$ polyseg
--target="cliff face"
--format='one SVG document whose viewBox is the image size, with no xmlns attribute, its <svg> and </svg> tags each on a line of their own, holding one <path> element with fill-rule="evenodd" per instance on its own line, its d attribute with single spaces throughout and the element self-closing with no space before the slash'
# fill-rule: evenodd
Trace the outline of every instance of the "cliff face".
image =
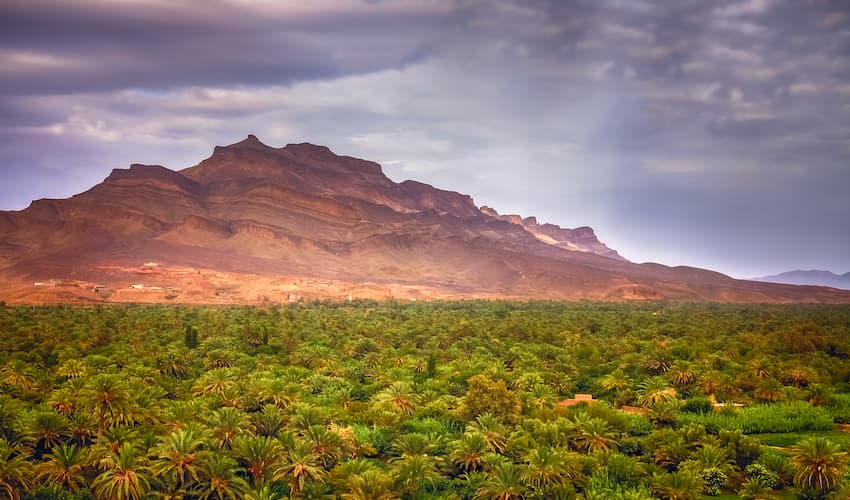
<svg viewBox="0 0 850 500">
<path fill-rule="evenodd" d="M 586 226 L 570 229 L 551 224 L 538 224 L 536 217 L 530 217 L 522 218 L 518 215 L 501 215 L 494 209 L 483 205 L 480 210 L 483 214 L 521 226 L 536 238 L 545 243 L 569 250 L 590 253 L 618 260 L 626 261 L 618 253 L 599 241 L 593 229 Z"/>
<path fill-rule="evenodd" d="M 134 164 L 128 169 L 115 169 L 100 185 L 66 200 L 38 200 L 21 212 L 0 212 L 0 298 L 10 301 L 39 302 L 85 300 L 208 302 L 251 302 L 260 296 L 280 301 L 294 297 L 398 296 L 421 297 L 485 297 L 619 300 L 656 299 L 747 301 L 850 301 L 850 294 L 822 289 L 738 281 L 711 271 L 629 263 L 599 241 L 590 227 L 570 229 L 476 207 L 471 197 L 413 181 L 396 183 L 385 176 L 377 163 L 334 154 L 328 148 L 305 143 L 273 148 L 251 136 L 240 142 L 215 149 L 211 157 L 179 173 L 160 166 Z M 78 282 L 72 292 L 52 293 L 50 284 Z M 147 270 L 139 277 L 139 265 L 157 262 L 154 275 Z M 95 284 L 119 292 L 93 295 Z M 139 280 L 159 283 L 147 287 Z"/>
</svg>

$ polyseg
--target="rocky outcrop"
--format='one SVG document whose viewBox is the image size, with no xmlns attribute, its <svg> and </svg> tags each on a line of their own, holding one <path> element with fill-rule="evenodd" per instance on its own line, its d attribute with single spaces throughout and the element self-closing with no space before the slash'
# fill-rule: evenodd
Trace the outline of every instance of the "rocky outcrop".
<svg viewBox="0 0 850 500">
<path fill-rule="evenodd" d="M 534 216 L 523 218 L 518 215 L 500 215 L 494 208 L 483 206 L 479 209 L 483 214 L 521 226 L 536 238 L 545 243 L 569 250 L 590 253 L 618 260 L 626 260 L 617 253 L 599 241 L 593 229 L 586 226 L 570 229 L 547 223 L 540 225 Z"/>
</svg>

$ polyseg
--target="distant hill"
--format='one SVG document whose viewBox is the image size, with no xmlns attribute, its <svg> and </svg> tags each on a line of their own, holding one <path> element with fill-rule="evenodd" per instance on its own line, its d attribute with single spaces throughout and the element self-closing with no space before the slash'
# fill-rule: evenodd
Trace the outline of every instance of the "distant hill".
<svg viewBox="0 0 850 500">
<path fill-rule="evenodd" d="M 827 286 L 835 288 L 850 290 L 850 272 L 840 275 L 824 270 L 795 270 L 774 275 L 757 278 L 753 278 L 754 281 L 800 285 L 808 285 Z"/>
<path fill-rule="evenodd" d="M 317 298 L 339 299 L 400 297 L 421 299 L 466 298 L 722 301 L 726 302 L 850 302 L 850 291 L 742 281 L 708 270 L 629 262 L 599 240 L 591 227 L 564 228 L 517 215 L 501 215 L 492 208 L 475 206 L 472 197 L 410 180 L 397 183 L 386 177 L 377 163 L 335 154 L 325 147 L 304 143 L 274 148 L 251 136 L 237 143 L 214 149 L 212 156 L 194 166 L 177 172 L 161 166 L 136 164 L 112 172 L 102 183 L 66 200 L 35 200 L 26 210 L 0 213 L 0 299 L 10 303 L 101 302 L 260 303 Z"/>
</svg>

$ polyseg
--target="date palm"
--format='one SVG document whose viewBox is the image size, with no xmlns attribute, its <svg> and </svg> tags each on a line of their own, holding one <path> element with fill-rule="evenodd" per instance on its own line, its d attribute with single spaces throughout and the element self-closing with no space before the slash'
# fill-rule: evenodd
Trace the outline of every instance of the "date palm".
<svg viewBox="0 0 850 500">
<path fill-rule="evenodd" d="M 302 403 L 292 406 L 293 414 L 290 420 L 292 426 L 295 430 L 303 432 L 315 425 L 325 425 L 325 418 L 323 412 L 318 408 L 309 404 Z"/>
<path fill-rule="evenodd" d="M 81 360 L 74 357 L 63 362 L 57 369 L 57 374 L 63 377 L 71 379 L 77 379 L 86 376 L 88 371 L 86 364 Z"/>
<path fill-rule="evenodd" d="M 71 416 L 75 411 L 79 397 L 79 391 L 68 387 L 63 387 L 63 388 L 52 391 L 47 398 L 47 404 L 58 413 L 67 417 Z M 79 379 L 73 379 L 79 382 L 82 381 Z"/>
<path fill-rule="evenodd" d="M 435 484 L 439 481 L 440 476 L 437 471 L 435 458 L 422 454 L 408 455 L 393 462 L 393 474 L 395 478 L 394 484 L 396 488 L 401 491 L 406 498 L 412 498 L 423 489 Z"/>
<path fill-rule="evenodd" d="M 608 424 L 605 420 L 596 417 L 577 422 L 576 433 L 574 439 L 576 446 L 583 451 L 590 452 L 602 450 L 607 450 L 616 447 L 616 441 Z"/>
<path fill-rule="evenodd" d="M 782 399 L 784 386 L 779 380 L 772 378 L 766 378 L 761 381 L 753 393 L 755 397 L 763 401 L 770 402 L 776 402 Z"/>
<path fill-rule="evenodd" d="M 696 379 L 695 375 L 689 363 L 677 359 L 673 364 L 667 374 L 672 382 L 679 387 L 684 387 L 693 384 Z"/>
<path fill-rule="evenodd" d="M 672 387 L 669 384 L 664 378 L 656 376 L 657 377 L 650 377 L 640 384 L 638 395 L 638 403 L 642 406 L 647 407 L 651 407 L 659 403 L 676 399 L 678 395 L 677 391 Z"/>
<path fill-rule="evenodd" d="M 727 448 L 708 443 L 695 451 L 692 458 L 698 465 L 700 469 L 705 469 L 714 468 L 718 469 L 727 475 L 733 472 L 734 468 L 734 458 Z"/>
<path fill-rule="evenodd" d="M 398 437 L 393 443 L 393 450 L 401 457 L 417 455 L 425 455 L 429 453 L 431 449 L 431 443 L 429 437 L 421 433 L 409 433 Z"/>
<path fill-rule="evenodd" d="M 361 473 L 350 476 L 347 482 L 346 491 L 339 496 L 345 500 L 395 500 L 399 498 L 391 489 L 392 482 L 392 478 L 380 471 L 375 469 L 371 469 Z"/>
<path fill-rule="evenodd" d="M 523 472 L 522 468 L 510 462 L 503 462 L 495 465 L 489 473 L 487 479 L 481 487 L 476 490 L 475 494 L 475 498 L 480 498 L 496 500 L 517 500 L 522 498 L 525 492 L 525 488 L 522 480 L 523 476 Z"/>
<path fill-rule="evenodd" d="M 622 368 L 617 368 L 600 379 L 600 384 L 604 390 L 609 391 L 616 396 L 620 392 L 631 387 L 631 381 Z"/>
<path fill-rule="evenodd" d="M 581 474 L 581 465 L 578 459 L 578 455 L 561 448 L 555 448 L 547 446 L 541 446 L 532 450 L 525 458 L 527 464 L 523 476 L 525 483 L 532 486 L 534 490 L 543 492 L 563 485 Z"/>
<path fill-rule="evenodd" d="M 499 419 L 491 413 L 487 412 L 480 415 L 472 422 L 467 425 L 467 431 L 480 434 L 485 438 L 491 450 L 497 453 L 503 453 L 507 446 L 506 433 L 506 429 Z"/>
<path fill-rule="evenodd" d="M 409 416 L 413 414 L 416 408 L 415 396 L 409 383 L 403 382 L 396 382 L 376 395 L 375 402 L 388 405 L 396 411 L 404 415 Z"/>
<path fill-rule="evenodd" d="M 11 444 L 4 438 L 0 438 L 0 492 L 9 498 L 16 500 L 20 500 L 20 493 L 29 490 L 32 485 L 33 475 L 33 465 L 27 462 L 20 446 Z"/>
<path fill-rule="evenodd" d="M 195 383 L 192 390 L 194 394 L 198 395 L 215 394 L 215 395 L 222 394 L 228 388 L 232 387 L 235 383 L 233 379 L 234 375 L 230 369 L 224 368 L 220 368 L 210 370 L 203 374 Z"/>
<path fill-rule="evenodd" d="M 138 434 L 135 428 L 124 425 L 117 425 L 106 429 L 101 437 L 97 441 L 97 448 L 101 450 L 107 457 L 110 453 L 116 455 L 124 444 L 135 444 Z"/>
<path fill-rule="evenodd" d="M 78 412 L 72 415 L 68 424 L 68 431 L 71 442 L 78 444 L 80 446 L 86 446 L 91 440 L 94 434 L 96 423 L 88 413 Z"/>
<path fill-rule="evenodd" d="M 68 445 L 63 444 L 53 448 L 44 461 L 36 465 L 35 469 L 37 482 L 56 486 L 71 492 L 77 492 L 86 483 L 85 470 L 88 463 L 86 451 L 72 444 Z"/>
<path fill-rule="evenodd" d="M 97 422 L 98 436 L 101 436 L 108 426 L 131 420 L 132 410 L 132 402 L 127 387 L 117 375 L 109 374 L 102 374 L 91 379 L 84 389 L 82 395 L 85 406 L 90 409 Z"/>
<path fill-rule="evenodd" d="M 256 485 L 275 480 L 280 478 L 279 470 L 284 456 L 284 450 L 278 441 L 270 437 L 254 436 L 241 436 L 234 439 L 233 446 L 234 456 L 246 469 L 252 481 Z"/>
<path fill-rule="evenodd" d="M 460 439 L 452 443 L 449 458 L 457 467 L 466 472 L 480 470 L 484 463 L 484 457 L 490 450 L 487 442 L 484 436 L 478 433 L 465 433 Z"/>
<path fill-rule="evenodd" d="M 310 443 L 302 441 L 297 441 L 293 447 L 289 449 L 282 461 L 279 471 L 279 476 L 288 483 L 293 496 L 299 496 L 303 488 L 306 481 L 318 481 L 323 480 L 326 476 L 326 472 L 317 456 L 313 453 Z"/>
<path fill-rule="evenodd" d="M 238 436 L 243 434 L 248 426 L 248 419 L 245 413 L 238 409 L 230 407 L 225 407 L 218 410 L 214 411 L 208 421 L 208 424 L 211 428 L 211 435 L 217 447 L 227 449 L 231 448 L 234 439 Z"/>
<path fill-rule="evenodd" d="M 255 433 L 260 436 L 272 437 L 276 438 L 283 430 L 286 424 L 286 417 L 276 405 L 268 404 L 263 407 L 262 411 L 253 415 L 252 422 Z"/>
<path fill-rule="evenodd" d="M 198 463 L 198 479 L 191 493 L 201 500 L 237 500 L 245 497 L 250 488 L 246 481 L 237 475 L 238 465 L 233 459 L 221 454 L 208 454 Z"/>
<path fill-rule="evenodd" d="M 28 363 L 19 359 L 14 359 L 6 364 L 0 371 L 0 382 L 6 385 L 19 390 L 24 391 L 34 390 L 38 385 L 34 368 Z"/>
<path fill-rule="evenodd" d="M 668 474 L 661 473 L 653 476 L 653 491 L 663 500 L 696 500 L 702 498 L 703 482 L 696 473 L 686 469 Z"/>
<path fill-rule="evenodd" d="M 198 479 L 199 462 L 203 455 L 203 440 L 192 427 L 174 432 L 164 438 L 156 449 L 156 459 L 151 468 L 151 473 L 160 478 L 168 478 L 176 487 L 185 487 Z"/>
<path fill-rule="evenodd" d="M 848 461 L 847 453 L 841 451 L 839 446 L 824 437 L 814 437 L 802 441 L 791 449 L 791 463 L 794 470 L 794 483 L 799 486 L 820 492 L 826 492 L 834 488 L 841 479 L 846 470 Z"/>
<path fill-rule="evenodd" d="M 67 419 L 51 411 L 40 411 L 30 416 L 27 421 L 26 430 L 27 437 L 34 445 L 39 452 L 52 448 L 63 441 L 62 440 L 68 436 L 68 424 Z"/>
<path fill-rule="evenodd" d="M 665 349 L 657 349 L 657 350 L 649 354 L 644 361 L 644 368 L 654 375 L 657 375 L 665 373 L 670 369 L 673 359 L 670 353 Z"/>
<path fill-rule="evenodd" d="M 150 489 L 150 481 L 147 468 L 144 464 L 143 458 L 139 456 L 138 452 L 131 444 L 123 444 L 117 454 L 112 454 L 103 462 L 107 469 L 93 480 L 92 485 L 93 491 L 98 498 L 109 500 L 138 500 L 144 497 Z"/>
<path fill-rule="evenodd" d="M 303 433 L 303 437 L 310 447 L 311 453 L 318 458 L 322 466 L 326 469 L 330 469 L 342 458 L 344 451 L 344 443 L 340 435 L 321 425 L 312 426 Z"/>
</svg>

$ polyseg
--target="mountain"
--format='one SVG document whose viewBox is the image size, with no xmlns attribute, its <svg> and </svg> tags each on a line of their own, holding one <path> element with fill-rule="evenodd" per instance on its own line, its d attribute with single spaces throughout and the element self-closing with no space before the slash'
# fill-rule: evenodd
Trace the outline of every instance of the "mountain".
<svg viewBox="0 0 850 500">
<path fill-rule="evenodd" d="M 752 279 L 755 281 L 801 285 L 811 285 L 832 287 L 839 289 L 850 290 L 850 272 L 840 275 L 834 273 L 830 271 L 818 270 L 795 270 L 774 275 L 761 277 Z"/>
<path fill-rule="evenodd" d="M 41 199 L 22 211 L 0 212 L 0 299 L 13 303 L 100 302 L 262 303 L 314 298 L 394 297 L 424 299 L 473 297 L 620 300 L 665 299 L 695 301 L 778 302 L 850 302 L 850 292 L 736 280 L 716 272 L 692 268 L 630 263 L 599 241 L 591 228 L 566 229 L 517 216 L 501 216 L 494 209 L 476 206 L 471 197 L 414 181 L 392 182 L 377 163 L 335 154 L 325 147 L 305 143 L 273 148 L 250 136 L 236 144 L 215 148 L 211 156 L 197 165 L 177 172 L 157 165 L 135 165 L 114 171 L 100 184 L 68 199 Z"/>
</svg>

